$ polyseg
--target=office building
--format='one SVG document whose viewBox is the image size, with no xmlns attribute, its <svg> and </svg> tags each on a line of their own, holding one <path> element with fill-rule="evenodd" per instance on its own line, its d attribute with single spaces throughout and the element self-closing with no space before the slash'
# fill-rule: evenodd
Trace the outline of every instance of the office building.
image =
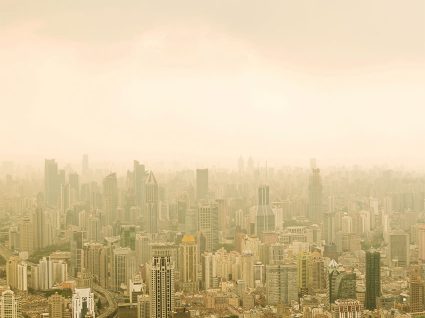
<svg viewBox="0 0 425 318">
<path fill-rule="evenodd" d="M 320 169 L 314 167 L 310 176 L 308 192 L 309 198 L 308 218 L 313 222 L 318 224 L 322 222 L 323 218 L 322 217 L 322 185 L 320 173 Z"/>
<path fill-rule="evenodd" d="M 180 247 L 180 252 L 179 254 L 181 258 L 180 262 L 180 280 L 184 291 L 195 292 L 198 288 L 198 248 L 197 243 L 193 235 L 184 235 L 181 242 Z"/>
<path fill-rule="evenodd" d="M 0 304 L 0 317 L 3 318 L 20 318 L 21 316 L 20 305 L 19 300 L 15 295 L 13 291 L 9 289 L 7 289 L 1 293 Z"/>
<path fill-rule="evenodd" d="M 269 305 L 286 304 L 290 304 L 291 301 L 298 301 L 297 266 L 294 264 L 279 264 L 277 265 L 270 265 L 266 266 L 266 300 Z"/>
<path fill-rule="evenodd" d="M 208 186 L 208 169 L 197 169 L 196 172 L 196 198 L 198 201 L 208 199 L 208 191 L 209 193 Z"/>
<path fill-rule="evenodd" d="M 117 219 L 118 198 L 117 177 L 115 173 L 111 173 L 103 179 L 103 190 L 104 214 L 105 224 L 112 225 Z"/>
<path fill-rule="evenodd" d="M 275 230 L 275 217 L 272 209 L 270 205 L 269 192 L 269 185 L 261 185 L 258 190 L 258 203 L 256 215 L 256 222 L 255 227 L 256 229 L 255 234 L 260 237 L 265 232 L 270 232 Z"/>
<path fill-rule="evenodd" d="M 200 239 L 204 241 L 204 250 L 201 246 L 201 252 L 210 252 L 215 251 L 218 247 L 219 243 L 218 222 L 218 206 L 214 203 L 201 203 L 198 208 L 198 230 L 200 234 Z"/>
<path fill-rule="evenodd" d="M 365 309 L 372 310 L 376 309 L 377 305 L 377 298 L 381 296 L 380 263 L 380 253 L 376 251 L 367 251 L 366 254 L 366 284 L 365 305 Z"/>
<path fill-rule="evenodd" d="M 151 269 L 150 289 L 151 301 L 151 318 L 168 318 L 174 309 L 174 265 L 170 256 L 155 256 L 152 258 Z"/>
<path fill-rule="evenodd" d="M 144 213 L 145 213 L 144 217 L 145 231 L 150 234 L 158 233 L 159 209 L 158 184 L 152 171 L 151 170 L 146 181 L 145 188 L 145 209 Z"/>
</svg>

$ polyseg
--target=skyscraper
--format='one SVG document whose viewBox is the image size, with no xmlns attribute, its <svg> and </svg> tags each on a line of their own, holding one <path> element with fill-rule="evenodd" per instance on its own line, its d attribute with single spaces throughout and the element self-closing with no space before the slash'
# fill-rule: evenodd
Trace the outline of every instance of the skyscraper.
<svg viewBox="0 0 425 318">
<path fill-rule="evenodd" d="M 372 310 L 376 309 L 377 299 L 381 294 L 380 268 L 380 253 L 376 251 L 367 251 L 366 254 L 366 284 L 365 305 L 365 309 Z"/>
<path fill-rule="evenodd" d="M 50 207 L 57 207 L 59 202 L 60 189 L 60 185 L 58 171 L 58 167 L 56 161 L 53 159 L 49 160 L 47 159 L 45 160 L 44 183 L 44 188 L 45 204 Z"/>
<path fill-rule="evenodd" d="M 322 220 L 322 186 L 320 174 L 320 169 L 314 167 L 310 176 L 309 185 L 309 202 L 308 217 L 312 222 L 316 223 L 320 223 Z"/>
<path fill-rule="evenodd" d="M 390 266 L 399 266 L 401 267 L 408 266 L 410 262 L 409 257 L 409 235 L 405 232 L 401 230 L 393 230 L 389 235 L 389 252 L 388 254 Z"/>
<path fill-rule="evenodd" d="M 294 264 L 280 264 L 276 265 L 270 265 L 266 266 L 266 291 L 267 303 L 271 305 L 284 304 L 289 304 L 292 300 L 296 301 L 298 299 L 297 282 L 297 266 Z"/>
<path fill-rule="evenodd" d="M 158 185 L 154 175 L 151 170 L 146 181 L 145 188 L 145 209 L 144 211 L 145 215 L 144 219 L 144 223 L 146 227 L 146 232 L 151 234 L 158 233 L 159 204 Z"/>
<path fill-rule="evenodd" d="M 256 233 L 259 237 L 265 232 L 273 231 L 275 228 L 275 217 L 272 209 L 270 205 L 269 194 L 269 185 L 261 185 L 258 190 L 258 203 L 256 215 Z"/>
<path fill-rule="evenodd" d="M 1 293 L 0 304 L 0 317 L 3 318 L 16 318 L 21 317 L 19 299 L 17 299 L 13 291 L 9 289 L 6 290 Z"/>
<path fill-rule="evenodd" d="M 133 253 L 130 248 L 114 248 L 112 255 L 112 288 L 117 291 L 121 288 L 121 284 L 126 285 L 135 272 L 135 257 Z"/>
<path fill-rule="evenodd" d="M 70 271 L 72 276 L 76 277 L 78 273 L 82 270 L 83 262 L 83 248 L 84 236 L 84 232 L 80 231 L 74 231 L 71 236 L 70 247 L 71 258 L 70 263 Z"/>
<path fill-rule="evenodd" d="M 418 224 L 417 229 L 417 238 L 418 252 L 418 256 L 419 260 L 424 261 L 425 261 L 425 224 Z"/>
<path fill-rule="evenodd" d="M 180 247 L 180 252 L 179 254 L 181 258 L 180 262 L 180 280 L 182 283 L 183 290 L 187 291 L 192 292 L 196 291 L 198 287 L 198 254 L 197 243 L 195 239 L 192 235 L 184 235 L 181 242 Z"/>
<path fill-rule="evenodd" d="M 207 199 L 208 197 L 208 169 L 197 169 L 196 172 L 196 198 L 199 202 L 199 200 Z"/>
<path fill-rule="evenodd" d="M 134 197 L 136 206 L 137 206 L 142 210 L 142 212 L 145 207 L 145 181 L 146 175 L 145 166 L 141 164 L 137 161 L 135 160 L 133 163 L 133 179 Z"/>
<path fill-rule="evenodd" d="M 150 303 L 150 299 L 149 295 L 138 295 L 137 300 L 137 318 L 150 318 L 150 308 L 151 304 Z"/>
<path fill-rule="evenodd" d="M 104 208 L 104 212 L 106 221 L 105 224 L 111 225 L 117 218 L 118 198 L 117 177 L 115 173 L 112 173 L 105 177 L 103 181 L 103 188 Z"/>
<path fill-rule="evenodd" d="M 152 258 L 151 271 L 151 286 L 150 290 L 151 298 L 151 318 L 168 318 L 174 309 L 174 264 L 173 264 L 170 256 L 155 256 Z"/>
<path fill-rule="evenodd" d="M 423 312 L 425 308 L 425 283 L 423 279 L 422 270 L 421 266 L 417 265 L 412 267 L 410 274 L 410 310 L 412 313 Z"/>
<path fill-rule="evenodd" d="M 213 203 L 201 203 L 198 208 L 198 230 L 205 241 L 205 251 L 210 252 L 215 251 L 218 247 L 219 243 L 218 230 L 218 206 Z"/>
</svg>

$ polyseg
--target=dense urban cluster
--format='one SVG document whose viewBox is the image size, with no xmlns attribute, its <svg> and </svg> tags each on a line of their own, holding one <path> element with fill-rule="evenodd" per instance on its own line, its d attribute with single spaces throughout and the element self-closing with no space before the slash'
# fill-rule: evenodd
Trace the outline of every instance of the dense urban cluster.
<svg viewBox="0 0 425 318">
<path fill-rule="evenodd" d="M 418 172 L 381 168 L 337 167 L 320 170 L 313 159 L 308 167 L 259 167 L 252 159 L 239 158 L 237 169 L 151 170 L 136 160 L 128 171 L 119 173 L 89 165 L 88 156 L 84 154 L 81 167 L 66 165 L 61 168 L 55 160 L 45 160 L 44 170 L 18 168 L 12 162 L 1 165 L 0 199 L 1 239 L 0 254 L 4 260 L 0 277 L 0 318 L 35 317 L 65 318 L 108 317 L 168 318 L 173 317 L 215 317 L 372 318 L 425 317 L 425 176 Z"/>
</svg>

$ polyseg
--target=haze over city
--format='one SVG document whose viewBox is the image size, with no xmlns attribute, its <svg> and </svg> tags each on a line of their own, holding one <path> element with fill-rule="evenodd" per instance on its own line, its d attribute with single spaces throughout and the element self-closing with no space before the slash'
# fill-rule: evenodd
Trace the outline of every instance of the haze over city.
<svg viewBox="0 0 425 318">
<path fill-rule="evenodd" d="M 49 156 L 70 162 L 78 162 L 82 153 L 90 153 L 92 160 L 129 162 L 136 157 L 155 162 L 179 161 L 193 166 L 199 163 L 232 167 L 238 155 L 251 156 L 273 165 L 304 165 L 309 157 L 318 157 L 324 165 L 362 164 L 419 167 L 425 159 L 424 144 L 425 129 L 423 123 L 425 56 L 424 2 L 420 0 L 405 2 L 393 0 L 361 1 L 269 1 L 265 4 L 257 1 L 123 1 L 49 1 L 37 2 L 2 0 L 0 9 L 0 76 L 2 115 L 0 121 L 0 153 L 2 158 L 34 164 Z"/>
</svg>

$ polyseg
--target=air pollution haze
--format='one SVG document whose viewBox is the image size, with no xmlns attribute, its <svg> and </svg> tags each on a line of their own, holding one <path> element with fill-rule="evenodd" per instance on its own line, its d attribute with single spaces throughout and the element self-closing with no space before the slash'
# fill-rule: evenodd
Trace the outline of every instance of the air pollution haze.
<svg viewBox="0 0 425 318">
<path fill-rule="evenodd" d="M 423 122 L 425 99 L 425 30 L 424 21 L 425 3 L 421 0 L 331 1 L 236 1 L 168 1 L 52 1 L 2 0 L 0 6 L 0 84 L 1 90 L 0 149 L 3 159 L 36 162 L 48 156 L 76 162 L 82 153 L 88 152 L 94 160 L 130 160 L 141 157 L 149 160 L 233 164 L 240 154 L 277 164 L 304 164 L 309 156 L 319 157 L 324 164 L 381 164 L 417 166 L 425 162 L 425 126 Z"/>
</svg>

